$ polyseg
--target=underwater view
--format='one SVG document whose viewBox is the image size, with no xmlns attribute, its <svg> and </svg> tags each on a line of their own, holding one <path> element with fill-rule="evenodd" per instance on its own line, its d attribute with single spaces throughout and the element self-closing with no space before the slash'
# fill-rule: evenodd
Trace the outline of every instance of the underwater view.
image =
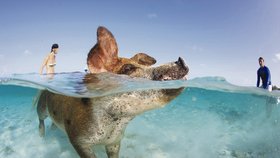
<svg viewBox="0 0 280 158">
<path fill-rule="evenodd" d="M 120 157 L 125 158 L 219 158 L 275 158 L 280 156 L 280 91 L 268 92 L 262 89 L 253 87 L 243 87 L 230 84 L 223 77 L 207 77 L 178 81 L 153 81 L 142 79 L 130 78 L 126 76 L 104 73 L 96 75 L 90 75 L 79 72 L 72 73 L 61 73 L 51 77 L 34 74 L 17 74 L 1 77 L 0 86 L 0 157 L 13 158 L 19 157 L 24 158 L 36 157 L 45 158 L 53 157 L 64 158 L 75 158 L 79 157 L 69 141 L 67 135 L 58 128 L 52 128 L 50 118 L 46 119 L 46 135 L 44 139 L 39 136 L 37 111 L 33 104 L 39 91 L 46 89 L 52 92 L 74 97 L 96 97 L 125 92 L 153 89 L 168 89 L 185 87 L 184 91 L 176 98 L 163 108 L 153 110 L 137 116 L 128 124 L 121 142 Z M 93 147 L 98 158 L 107 158 L 105 149 L 102 145 Z"/>
</svg>

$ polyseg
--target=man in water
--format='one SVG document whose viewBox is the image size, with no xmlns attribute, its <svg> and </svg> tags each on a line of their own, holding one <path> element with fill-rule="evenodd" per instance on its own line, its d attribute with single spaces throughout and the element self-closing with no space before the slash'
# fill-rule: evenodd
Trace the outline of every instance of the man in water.
<svg viewBox="0 0 280 158">
<path fill-rule="evenodd" d="M 58 52 L 58 48 L 59 48 L 58 44 L 53 44 L 51 48 L 51 51 L 44 60 L 39 72 L 41 75 L 45 66 L 46 68 L 46 74 L 53 74 L 55 73 L 54 68 L 56 64 L 56 60 L 55 59 L 56 55 Z"/>
<path fill-rule="evenodd" d="M 271 86 L 271 77 L 269 68 L 264 65 L 264 59 L 261 57 L 259 57 L 259 63 L 260 67 L 257 72 L 257 87 L 261 86 L 260 85 L 260 77 L 262 81 L 262 85 L 261 87 L 265 89 L 269 89 L 269 86 Z"/>
</svg>

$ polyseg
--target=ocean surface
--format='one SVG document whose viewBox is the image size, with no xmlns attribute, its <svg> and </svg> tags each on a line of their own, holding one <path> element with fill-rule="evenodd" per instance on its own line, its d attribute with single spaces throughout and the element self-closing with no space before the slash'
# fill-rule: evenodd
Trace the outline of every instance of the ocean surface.
<svg viewBox="0 0 280 158">
<path fill-rule="evenodd" d="M 197 78 L 186 81 L 151 81 L 143 79 L 137 79 L 119 75 L 109 74 L 87 75 L 78 71 L 72 73 L 62 73 L 51 76 L 40 76 L 36 74 L 16 74 L 4 76 L 0 76 L 0 157 L 11 158 L 47 158 L 51 157 L 64 158 L 79 158 L 77 154 L 64 133 L 58 129 L 51 129 L 51 119 L 46 119 L 46 138 L 40 138 L 38 131 L 38 118 L 35 109 L 32 105 L 35 97 L 39 90 L 46 89 L 53 92 L 76 97 L 90 97 L 103 96 L 121 92 L 168 88 L 186 87 L 182 94 L 163 108 L 150 111 L 138 116 L 129 123 L 121 143 L 120 158 L 127 158 L 278 158 L 280 154 L 280 91 L 269 92 L 256 87 L 243 87 L 230 84 L 223 77 L 209 77 Z M 95 146 L 94 150 L 98 158 L 106 158 L 104 146 Z"/>
</svg>

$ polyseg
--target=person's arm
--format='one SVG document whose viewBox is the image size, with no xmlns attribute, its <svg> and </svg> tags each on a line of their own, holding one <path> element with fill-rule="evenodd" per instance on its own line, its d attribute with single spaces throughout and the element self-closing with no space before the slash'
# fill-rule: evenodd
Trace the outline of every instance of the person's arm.
<svg viewBox="0 0 280 158">
<path fill-rule="evenodd" d="M 270 71 L 267 67 L 267 86 L 271 84 L 271 76 Z"/>
<path fill-rule="evenodd" d="M 39 74 L 41 75 L 45 66 L 46 66 L 49 58 L 49 54 L 44 60 L 40 69 Z"/>
<path fill-rule="evenodd" d="M 260 78 L 259 71 L 257 71 L 257 87 L 259 87 L 260 82 Z"/>
</svg>

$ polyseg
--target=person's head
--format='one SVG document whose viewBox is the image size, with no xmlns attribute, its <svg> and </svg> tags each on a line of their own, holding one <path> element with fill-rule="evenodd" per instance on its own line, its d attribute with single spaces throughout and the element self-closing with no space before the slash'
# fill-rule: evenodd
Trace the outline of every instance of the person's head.
<svg viewBox="0 0 280 158">
<path fill-rule="evenodd" d="M 51 48 L 51 52 L 54 52 L 56 54 L 58 51 L 59 45 L 57 44 L 53 44 Z"/>
<path fill-rule="evenodd" d="M 258 62 L 259 60 L 259 65 L 262 67 L 264 67 L 264 59 L 261 57 L 259 57 Z"/>
</svg>

